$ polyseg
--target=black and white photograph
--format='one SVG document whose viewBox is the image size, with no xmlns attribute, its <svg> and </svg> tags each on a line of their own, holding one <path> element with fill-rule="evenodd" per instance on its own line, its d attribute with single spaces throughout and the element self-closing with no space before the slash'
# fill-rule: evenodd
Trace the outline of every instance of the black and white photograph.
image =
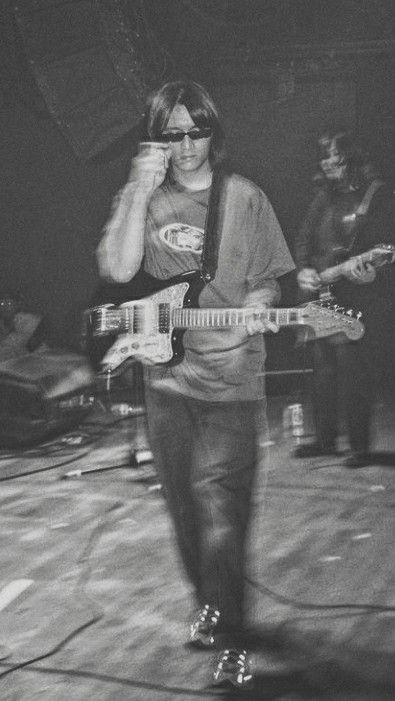
<svg viewBox="0 0 395 701">
<path fill-rule="evenodd" d="M 392 701 L 395 697 L 395 14 L 394 0 L 0 0 L 0 100 L 2 197 L 0 211 L 0 700 L 14 701 Z"/>
</svg>

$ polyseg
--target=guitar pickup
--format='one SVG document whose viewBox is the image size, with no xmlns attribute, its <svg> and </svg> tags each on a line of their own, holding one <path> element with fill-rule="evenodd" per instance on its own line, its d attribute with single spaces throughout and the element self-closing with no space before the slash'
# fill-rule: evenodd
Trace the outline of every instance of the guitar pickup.
<svg viewBox="0 0 395 701">
<path fill-rule="evenodd" d="M 159 333 L 169 333 L 170 327 L 170 303 L 159 303 L 158 308 L 158 329 Z"/>
<path fill-rule="evenodd" d="M 118 331 L 120 327 L 120 322 L 118 318 L 114 313 L 115 305 L 103 305 L 89 311 L 90 322 L 94 337 L 95 336 L 104 336 Z"/>
</svg>

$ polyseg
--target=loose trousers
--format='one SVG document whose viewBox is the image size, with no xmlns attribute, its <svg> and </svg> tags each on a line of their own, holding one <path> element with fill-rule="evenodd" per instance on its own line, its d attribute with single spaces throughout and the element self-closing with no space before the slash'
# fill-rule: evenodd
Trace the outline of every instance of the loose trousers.
<svg viewBox="0 0 395 701">
<path fill-rule="evenodd" d="M 336 345 L 325 339 L 314 341 L 313 356 L 313 390 L 317 438 L 323 448 L 334 445 L 339 432 L 340 397 L 343 399 L 347 435 L 350 449 L 357 452 L 368 453 L 371 445 L 371 433 L 372 413 L 375 399 L 379 360 L 377 344 L 368 330 L 365 336 L 359 341 Z"/>
<path fill-rule="evenodd" d="M 251 495 L 257 456 L 257 419 L 260 403 L 256 401 L 215 402 L 203 401 L 178 394 L 172 394 L 146 388 L 146 402 L 150 444 L 175 530 L 176 539 L 185 570 L 194 587 L 198 606 L 208 604 L 219 609 L 221 616 L 221 628 L 224 632 L 242 630 L 244 613 L 244 581 L 246 540 L 250 514 Z"/>
</svg>

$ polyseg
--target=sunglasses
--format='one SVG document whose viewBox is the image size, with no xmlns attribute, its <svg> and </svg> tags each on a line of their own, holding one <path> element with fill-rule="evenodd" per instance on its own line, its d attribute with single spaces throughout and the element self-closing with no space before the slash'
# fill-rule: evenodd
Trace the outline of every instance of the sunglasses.
<svg viewBox="0 0 395 701">
<path fill-rule="evenodd" d="M 186 132 L 182 131 L 163 133 L 160 135 L 159 140 L 163 142 L 170 143 L 180 143 L 187 136 L 194 141 L 199 140 L 205 138 L 209 138 L 212 134 L 212 130 L 209 126 L 205 128 L 197 129 L 192 129 Z"/>
</svg>

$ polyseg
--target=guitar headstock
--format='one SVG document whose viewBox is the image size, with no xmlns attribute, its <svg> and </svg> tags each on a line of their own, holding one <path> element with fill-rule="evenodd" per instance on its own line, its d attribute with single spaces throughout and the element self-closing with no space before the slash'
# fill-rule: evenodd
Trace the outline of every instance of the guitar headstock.
<svg viewBox="0 0 395 701">
<path fill-rule="evenodd" d="M 360 321 L 361 313 L 351 309 L 347 310 L 332 301 L 327 301 L 317 300 L 301 305 L 302 313 L 302 323 L 310 327 L 314 333 L 313 337 L 318 338 L 333 336 L 337 334 L 344 334 L 348 340 L 358 340 L 363 336 L 365 329 L 363 323 Z"/>
<path fill-rule="evenodd" d="M 390 263 L 395 263 L 395 246 L 391 244 L 378 243 L 369 252 L 369 261 L 376 267 Z"/>
</svg>

